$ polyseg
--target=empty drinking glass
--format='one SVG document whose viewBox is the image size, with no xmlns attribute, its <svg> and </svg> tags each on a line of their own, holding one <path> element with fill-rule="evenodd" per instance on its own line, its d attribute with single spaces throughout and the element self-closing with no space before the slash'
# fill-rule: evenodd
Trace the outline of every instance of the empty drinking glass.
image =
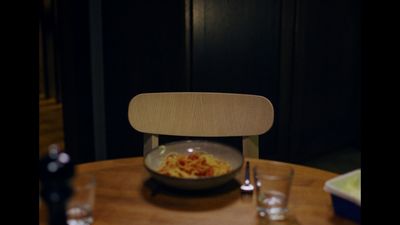
<svg viewBox="0 0 400 225">
<path fill-rule="evenodd" d="M 67 205 L 67 219 L 68 225 L 88 225 L 93 223 L 93 215 L 92 215 L 95 198 L 95 193 L 96 183 L 95 176 L 90 174 L 76 174 L 73 179 L 71 186 L 74 192 Z"/>
<path fill-rule="evenodd" d="M 288 203 L 291 185 L 294 174 L 294 171 L 292 167 L 286 164 L 277 162 L 268 162 L 254 168 L 254 176 L 256 184 L 257 204 L 257 208 L 258 214 L 262 217 L 266 216 L 271 220 L 285 220 L 288 210 Z"/>
</svg>

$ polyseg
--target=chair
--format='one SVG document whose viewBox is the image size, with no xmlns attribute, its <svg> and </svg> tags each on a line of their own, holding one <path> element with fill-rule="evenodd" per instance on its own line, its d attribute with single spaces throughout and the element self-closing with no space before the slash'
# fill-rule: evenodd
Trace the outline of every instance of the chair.
<svg viewBox="0 0 400 225">
<path fill-rule="evenodd" d="M 271 128 L 274 118 L 274 113 L 272 104 L 268 99 L 262 96 L 245 94 L 221 93 L 193 92 L 165 92 L 163 93 L 145 93 L 137 95 L 130 100 L 128 111 L 128 118 L 131 125 L 135 130 L 144 133 L 144 154 L 150 150 L 158 146 L 158 136 L 163 135 L 197 137 L 242 137 L 243 153 L 244 157 L 259 158 L 259 151 L 258 136 L 265 133 Z"/>
</svg>

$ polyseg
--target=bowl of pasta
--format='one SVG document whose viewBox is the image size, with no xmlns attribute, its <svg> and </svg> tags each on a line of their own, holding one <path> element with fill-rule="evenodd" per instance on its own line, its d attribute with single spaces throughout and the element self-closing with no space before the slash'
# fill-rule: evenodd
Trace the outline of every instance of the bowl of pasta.
<svg viewBox="0 0 400 225">
<path fill-rule="evenodd" d="M 222 144 L 214 142 L 189 140 L 190 141 L 181 141 L 173 142 L 163 145 L 158 146 L 144 156 L 144 165 L 154 179 L 168 186 L 181 189 L 192 190 L 196 190 L 212 188 L 222 185 L 234 178 L 240 170 L 243 164 L 243 157 L 240 151 L 232 147 Z"/>
</svg>

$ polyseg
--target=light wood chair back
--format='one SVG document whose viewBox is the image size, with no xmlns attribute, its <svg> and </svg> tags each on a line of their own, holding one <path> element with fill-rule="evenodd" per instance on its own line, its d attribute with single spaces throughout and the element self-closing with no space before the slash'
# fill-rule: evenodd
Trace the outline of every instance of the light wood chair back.
<svg viewBox="0 0 400 225">
<path fill-rule="evenodd" d="M 165 92 L 163 93 L 145 93 L 137 95 L 130 100 L 128 111 L 128 118 L 131 125 L 135 130 L 144 133 L 144 153 L 158 146 L 158 135 L 163 135 L 195 137 L 242 137 L 243 153 L 244 157 L 259 158 L 259 151 L 258 136 L 265 133 L 271 128 L 274 118 L 274 113 L 273 106 L 267 98 L 257 95 L 225 93 L 191 92 Z"/>
</svg>

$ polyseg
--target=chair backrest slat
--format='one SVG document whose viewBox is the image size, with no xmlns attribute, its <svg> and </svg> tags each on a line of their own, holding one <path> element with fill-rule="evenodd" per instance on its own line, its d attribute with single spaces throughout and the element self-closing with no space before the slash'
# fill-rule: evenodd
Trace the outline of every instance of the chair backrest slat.
<svg viewBox="0 0 400 225">
<path fill-rule="evenodd" d="M 261 135 L 270 129 L 273 123 L 274 117 L 274 111 L 271 102 L 265 97 L 256 95 L 225 93 L 191 92 L 165 92 L 163 93 L 144 93 L 133 97 L 129 104 L 128 115 L 129 122 L 133 128 L 143 133 L 163 135 L 203 137 L 226 137 L 241 136 L 243 137 Z"/>
</svg>

